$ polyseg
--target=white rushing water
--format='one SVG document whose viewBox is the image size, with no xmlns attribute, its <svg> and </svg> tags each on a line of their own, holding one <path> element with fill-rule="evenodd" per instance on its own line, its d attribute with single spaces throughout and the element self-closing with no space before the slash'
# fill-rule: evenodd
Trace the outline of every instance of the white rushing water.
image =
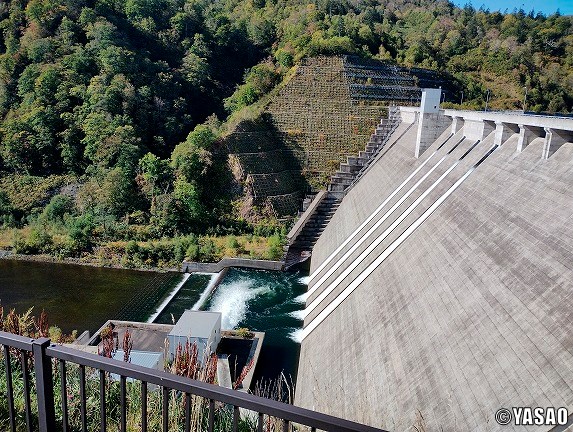
<svg viewBox="0 0 573 432">
<path fill-rule="evenodd" d="M 289 333 L 289 338 L 295 342 L 300 344 L 302 342 L 304 333 L 303 334 L 303 329 L 296 329 Z"/>
<path fill-rule="evenodd" d="M 171 301 L 180 290 L 185 283 L 191 275 L 190 273 L 185 273 L 182 277 L 181 281 L 180 281 L 163 301 L 156 310 L 150 317 L 147 321 L 149 323 L 153 323 L 165 308 Z"/>
<path fill-rule="evenodd" d="M 293 299 L 293 302 L 298 303 L 306 303 L 307 297 L 308 299 L 309 293 L 307 292 L 304 293 L 298 296 Z"/>
<path fill-rule="evenodd" d="M 290 312 L 289 311 L 289 315 L 295 318 L 300 320 L 304 320 L 305 314 L 304 308 L 303 310 L 298 310 Z"/>
<path fill-rule="evenodd" d="M 219 285 L 212 299 L 210 310 L 222 313 L 222 329 L 234 329 L 245 318 L 248 308 L 249 301 L 260 295 L 266 294 L 272 290 L 268 287 L 255 287 L 254 281 L 245 278 L 241 278 L 236 281 Z"/>
<path fill-rule="evenodd" d="M 211 293 L 213 286 L 216 282 L 220 273 L 197 273 L 200 274 L 204 274 L 211 275 L 211 278 L 205 289 L 196 303 L 193 305 L 192 310 L 199 310 L 201 307 L 205 302 Z"/>
<path fill-rule="evenodd" d="M 304 285 L 308 285 L 308 284 L 310 280 L 310 276 L 303 276 L 305 277 L 300 277 L 298 280 L 299 283 Z"/>
</svg>

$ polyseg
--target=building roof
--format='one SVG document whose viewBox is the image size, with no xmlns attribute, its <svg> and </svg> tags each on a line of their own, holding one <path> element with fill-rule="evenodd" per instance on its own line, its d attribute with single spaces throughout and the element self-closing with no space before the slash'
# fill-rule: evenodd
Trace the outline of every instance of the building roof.
<svg viewBox="0 0 573 432">
<path fill-rule="evenodd" d="M 221 316 L 223 315 L 219 312 L 203 311 L 198 311 L 187 310 L 183 314 L 169 334 L 171 336 L 181 336 L 203 338 L 210 338 L 213 328 L 217 327 L 220 331 Z"/>
<path fill-rule="evenodd" d="M 163 355 L 161 352 L 156 352 L 138 351 L 132 350 L 130 353 L 130 363 L 132 364 L 149 368 L 156 368 L 158 364 L 161 360 Z M 113 355 L 113 359 L 123 361 L 124 359 L 124 353 L 123 349 L 118 349 Z"/>
<path fill-rule="evenodd" d="M 134 350 L 153 352 L 158 352 L 163 350 L 165 346 L 165 340 L 174 326 L 172 325 L 149 323 L 145 323 L 126 321 L 108 320 L 93 336 L 88 343 L 89 346 L 96 345 L 100 342 L 99 336 L 101 332 L 112 323 L 114 324 L 114 331 L 117 332 L 119 343 L 121 346 L 126 330 L 130 332 Z"/>
</svg>

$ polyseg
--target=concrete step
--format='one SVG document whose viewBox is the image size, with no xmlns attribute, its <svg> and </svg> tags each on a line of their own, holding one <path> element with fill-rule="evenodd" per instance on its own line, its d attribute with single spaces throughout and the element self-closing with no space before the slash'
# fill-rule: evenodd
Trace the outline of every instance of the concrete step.
<svg viewBox="0 0 573 432">
<path fill-rule="evenodd" d="M 293 245 L 294 247 L 304 249 L 312 249 L 313 245 L 314 247 L 315 242 L 295 242 Z"/>
<path fill-rule="evenodd" d="M 336 209 L 323 209 L 315 221 L 315 223 L 328 223 L 334 213 L 335 213 Z"/>
<path fill-rule="evenodd" d="M 323 231 L 318 231 L 314 233 L 312 234 L 314 235 L 301 236 L 297 237 L 297 242 L 312 242 L 316 241 L 319 238 Z"/>
<path fill-rule="evenodd" d="M 328 210 L 333 208 L 337 208 L 341 205 L 340 204 L 339 202 L 332 202 L 334 203 L 329 203 L 329 204 L 320 208 L 322 210 Z"/>
<path fill-rule="evenodd" d="M 359 151 L 359 157 L 367 159 L 371 159 L 372 155 L 374 154 L 373 152 L 363 151 Z"/>
<path fill-rule="evenodd" d="M 337 184 L 330 184 L 328 188 L 328 190 L 335 193 L 338 192 L 344 192 L 348 186 L 349 185 Z"/>
<path fill-rule="evenodd" d="M 345 172 L 354 173 L 360 171 L 361 167 L 362 166 L 347 164 L 349 163 L 341 163 L 340 166 L 339 170 L 343 172 Z"/>
<path fill-rule="evenodd" d="M 340 184 L 349 185 L 352 183 L 353 179 L 354 178 L 348 178 L 338 177 L 337 175 L 333 175 L 331 178 L 331 183 L 334 184 Z"/>
<path fill-rule="evenodd" d="M 321 226 L 327 224 L 329 220 L 332 216 L 335 213 L 330 213 L 326 214 L 321 214 L 320 217 L 314 218 L 313 220 L 309 220 L 307 224 L 308 224 L 309 228 L 313 228 L 319 226 Z"/>
<path fill-rule="evenodd" d="M 312 241 L 316 241 L 320 236 L 324 230 L 320 230 L 322 231 L 316 231 L 307 235 L 297 237 L 296 241 L 308 241 L 308 242 Z"/>
<path fill-rule="evenodd" d="M 311 232 L 314 230 L 322 229 L 323 228 L 327 225 L 328 221 L 324 220 L 326 221 L 324 221 L 320 223 L 310 223 L 309 221 L 308 228 L 307 230 L 307 225 L 305 225 L 305 229 L 302 230 L 300 235 L 305 234 L 303 233 Z"/>
<path fill-rule="evenodd" d="M 347 158 L 347 163 L 351 165 L 355 165 L 362 166 L 367 162 L 367 159 L 354 156 L 350 156 L 348 157 Z"/>
<path fill-rule="evenodd" d="M 343 199 L 345 195 L 344 191 L 336 191 L 330 190 L 329 193 L 334 196 L 341 200 Z"/>
<path fill-rule="evenodd" d="M 354 179 L 355 177 L 355 173 L 350 173 L 339 171 L 338 171 L 333 175 L 339 178 Z"/>
</svg>

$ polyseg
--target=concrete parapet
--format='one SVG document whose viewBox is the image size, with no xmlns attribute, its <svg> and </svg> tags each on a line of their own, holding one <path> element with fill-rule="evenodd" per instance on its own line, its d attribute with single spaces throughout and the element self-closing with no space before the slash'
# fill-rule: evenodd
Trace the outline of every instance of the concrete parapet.
<svg viewBox="0 0 573 432">
<path fill-rule="evenodd" d="M 498 121 L 510 124 L 522 124 L 528 126 L 545 127 L 549 127 L 554 129 L 567 130 L 573 131 L 573 118 L 569 117 L 565 117 L 541 115 L 524 114 L 521 112 L 495 111 L 480 111 L 460 110 L 446 109 L 441 111 L 447 116 L 452 117 L 460 117 L 466 120 L 475 120 L 480 121 L 484 120 L 494 122 Z M 413 110 L 409 106 L 408 110 Z"/>
<path fill-rule="evenodd" d="M 451 119 L 440 113 L 420 113 L 419 116 L 418 130 L 417 134 L 415 152 L 415 157 L 419 158 L 430 145 L 451 125 Z"/>
<path fill-rule="evenodd" d="M 519 135 L 517 147 L 517 152 L 521 152 L 536 138 L 544 136 L 544 132 L 542 128 L 520 124 L 518 125 L 519 131 Z"/>
<path fill-rule="evenodd" d="M 519 129 L 517 125 L 504 123 L 497 121 L 495 123 L 495 133 L 494 144 L 501 145 L 509 139 L 513 134 L 519 133 Z"/>
<path fill-rule="evenodd" d="M 400 117 L 402 122 L 409 124 L 415 123 L 418 117 L 418 113 L 416 110 L 409 107 L 401 107 L 400 110 Z"/>
<path fill-rule="evenodd" d="M 554 128 L 544 127 L 545 134 L 542 157 L 544 159 L 548 159 L 560 146 L 569 141 L 571 141 L 571 132 L 562 130 L 552 129 Z"/>
</svg>

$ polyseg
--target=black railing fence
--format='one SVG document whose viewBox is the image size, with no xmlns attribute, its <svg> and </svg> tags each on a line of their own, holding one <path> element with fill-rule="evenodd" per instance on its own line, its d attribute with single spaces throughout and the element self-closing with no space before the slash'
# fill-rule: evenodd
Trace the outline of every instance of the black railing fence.
<svg viewBox="0 0 573 432">
<path fill-rule="evenodd" d="M 5 424 L 10 431 L 24 430 L 46 432 L 60 431 L 117 430 L 121 431 L 157 429 L 149 424 L 152 413 L 155 419 L 158 413 L 151 410 L 161 411 L 159 428 L 166 432 L 175 430 L 194 431 L 222 431 L 237 432 L 245 430 L 244 416 L 251 418 L 251 429 L 261 432 L 317 431 L 335 431 L 380 432 L 379 429 L 257 396 L 190 379 L 166 372 L 115 360 L 52 343 L 48 338 L 32 339 L 0 331 L 5 378 L 5 384 L 0 385 L 0 392 L 6 392 L 3 404 L 0 408 L 0 424 Z M 180 403 L 182 424 L 173 427 L 173 418 L 169 418 L 175 396 Z M 191 401 L 201 399 L 200 407 L 206 413 L 198 424 L 196 408 Z M 132 416 L 136 408 L 139 418 L 136 424 L 128 422 L 128 409 Z M 112 399 L 108 393 L 118 386 L 109 387 L 111 380 L 120 387 Z M 228 414 L 228 422 L 217 421 L 222 410 Z M 71 388 L 70 380 L 79 381 L 78 389 Z M 79 410 L 77 421 L 71 426 L 71 417 L 76 415 Z M 161 403 L 148 406 L 151 400 Z M 128 390 L 130 394 L 131 406 L 128 400 Z M 136 406 L 132 403 L 135 398 L 138 402 Z"/>
</svg>

